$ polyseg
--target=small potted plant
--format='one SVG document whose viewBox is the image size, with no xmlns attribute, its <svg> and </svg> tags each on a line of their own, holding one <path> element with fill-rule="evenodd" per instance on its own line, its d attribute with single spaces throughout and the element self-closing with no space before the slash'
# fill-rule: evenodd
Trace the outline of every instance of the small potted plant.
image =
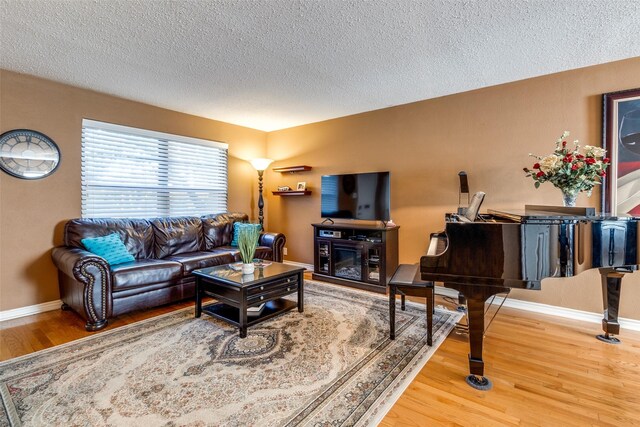
<svg viewBox="0 0 640 427">
<path fill-rule="evenodd" d="M 254 271 L 254 266 L 253 261 L 259 238 L 260 232 L 258 228 L 252 226 L 250 227 L 242 227 L 238 232 L 238 247 L 242 262 L 242 274 L 252 274 Z"/>
</svg>

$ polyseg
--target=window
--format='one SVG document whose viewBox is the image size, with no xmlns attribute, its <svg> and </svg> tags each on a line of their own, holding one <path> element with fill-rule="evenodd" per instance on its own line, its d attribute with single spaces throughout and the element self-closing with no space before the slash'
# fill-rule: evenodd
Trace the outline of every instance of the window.
<svg viewBox="0 0 640 427">
<path fill-rule="evenodd" d="M 89 218 L 112 217 L 126 217 L 139 218 L 165 216 L 197 215 L 226 212 L 228 195 L 227 174 L 228 145 L 223 143 L 184 137 L 105 123 L 84 119 L 82 129 L 82 217 Z"/>
</svg>

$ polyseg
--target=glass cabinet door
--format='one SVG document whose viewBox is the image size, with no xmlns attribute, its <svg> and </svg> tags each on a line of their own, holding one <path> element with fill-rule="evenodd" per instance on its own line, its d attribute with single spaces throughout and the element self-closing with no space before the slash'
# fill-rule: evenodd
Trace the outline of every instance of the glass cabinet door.
<svg viewBox="0 0 640 427">
<path fill-rule="evenodd" d="M 330 242 L 318 241 L 318 272 L 326 274 L 330 274 Z"/>
<path fill-rule="evenodd" d="M 381 253 L 381 248 L 377 246 L 369 247 L 366 252 L 367 259 L 366 260 L 367 280 L 371 282 L 380 283 L 381 263 L 380 255 Z"/>
</svg>

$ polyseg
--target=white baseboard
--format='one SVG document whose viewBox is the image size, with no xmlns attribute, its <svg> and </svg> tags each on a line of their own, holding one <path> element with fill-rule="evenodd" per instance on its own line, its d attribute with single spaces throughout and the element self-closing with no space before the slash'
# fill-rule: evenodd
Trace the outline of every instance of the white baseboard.
<svg viewBox="0 0 640 427">
<path fill-rule="evenodd" d="M 537 313 L 550 315 L 593 323 L 601 324 L 603 317 L 603 313 L 596 313 L 572 309 L 533 302 L 524 301 L 516 299 L 507 298 L 503 306 L 513 308 Z M 621 328 L 636 331 L 640 331 L 640 320 L 622 318 L 618 318 Z M 496 296 L 494 303 L 499 305 L 505 298 Z"/>
<path fill-rule="evenodd" d="M 593 323 L 601 324 L 603 318 L 603 314 L 584 311 L 562 307 L 520 300 L 511 298 L 507 298 L 504 302 L 504 306 L 525 311 L 549 315 Z M 621 328 L 636 331 L 640 331 L 640 320 L 624 318 L 618 318 Z M 440 296 L 452 298 L 457 301 L 459 291 L 441 286 L 435 286 L 435 294 Z M 500 305 L 505 300 L 504 297 L 496 296 L 493 304 Z"/>
<path fill-rule="evenodd" d="M 286 260 L 285 259 L 282 263 L 305 268 L 309 271 L 312 272 L 313 272 L 314 268 L 315 267 L 311 264 L 304 263 Z"/>
<path fill-rule="evenodd" d="M 584 311 L 562 307 L 539 303 L 526 301 L 510 298 L 505 299 L 504 297 L 497 296 L 492 303 L 499 306 L 504 300 L 504 307 L 507 307 L 537 313 L 593 323 L 601 324 L 603 318 L 603 314 Z M 640 331 L 640 320 L 622 318 L 618 318 L 621 328 L 636 331 Z M 458 296 L 458 291 L 440 286 L 436 286 L 435 291 L 436 295 L 446 296 L 457 300 Z"/>
<path fill-rule="evenodd" d="M 61 300 L 56 300 L 34 305 L 3 311 L 0 311 L 0 321 L 9 320 L 26 316 L 41 313 L 58 309 L 60 309 L 62 302 Z"/>
</svg>

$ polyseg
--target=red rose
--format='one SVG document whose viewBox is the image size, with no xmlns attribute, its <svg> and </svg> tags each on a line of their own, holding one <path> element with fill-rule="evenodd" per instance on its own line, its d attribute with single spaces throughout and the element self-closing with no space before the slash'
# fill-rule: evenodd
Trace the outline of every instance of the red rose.
<svg viewBox="0 0 640 427">
<path fill-rule="evenodd" d="M 580 168 L 579 167 L 577 163 L 573 164 L 571 168 L 572 170 L 576 170 Z"/>
<path fill-rule="evenodd" d="M 545 175 L 544 172 L 540 171 L 538 173 L 537 171 L 536 177 L 541 177 Z"/>
<path fill-rule="evenodd" d="M 571 163 L 573 161 L 573 157 L 570 155 L 568 155 L 564 157 L 563 161 L 566 163 Z"/>
<path fill-rule="evenodd" d="M 595 163 L 596 161 L 595 159 L 591 157 L 587 157 L 585 161 L 586 163 L 590 165 Z"/>
<path fill-rule="evenodd" d="M 539 163 L 535 163 L 533 166 L 534 169 L 540 169 L 540 165 Z"/>
<path fill-rule="evenodd" d="M 610 159 L 608 158 L 604 158 L 603 161 L 603 163 L 608 164 L 610 163 Z"/>
<path fill-rule="evenodd" d="M 584 159 L 584 155 L 580 154 L 577 154 L 576 157 L 578 159 Z"/>
<path fill-rule="evenodd" d="M 606 176 L 606 172 L 603 170 L 602 169 L 599 173 L 599 174 L 601 177 L 605 177 Z"/>
<path fill-rule="evenodd" d="M 562 147 L 566 147 L 567 142 L 566 141 L 562 141 Z"/>
</svg>

